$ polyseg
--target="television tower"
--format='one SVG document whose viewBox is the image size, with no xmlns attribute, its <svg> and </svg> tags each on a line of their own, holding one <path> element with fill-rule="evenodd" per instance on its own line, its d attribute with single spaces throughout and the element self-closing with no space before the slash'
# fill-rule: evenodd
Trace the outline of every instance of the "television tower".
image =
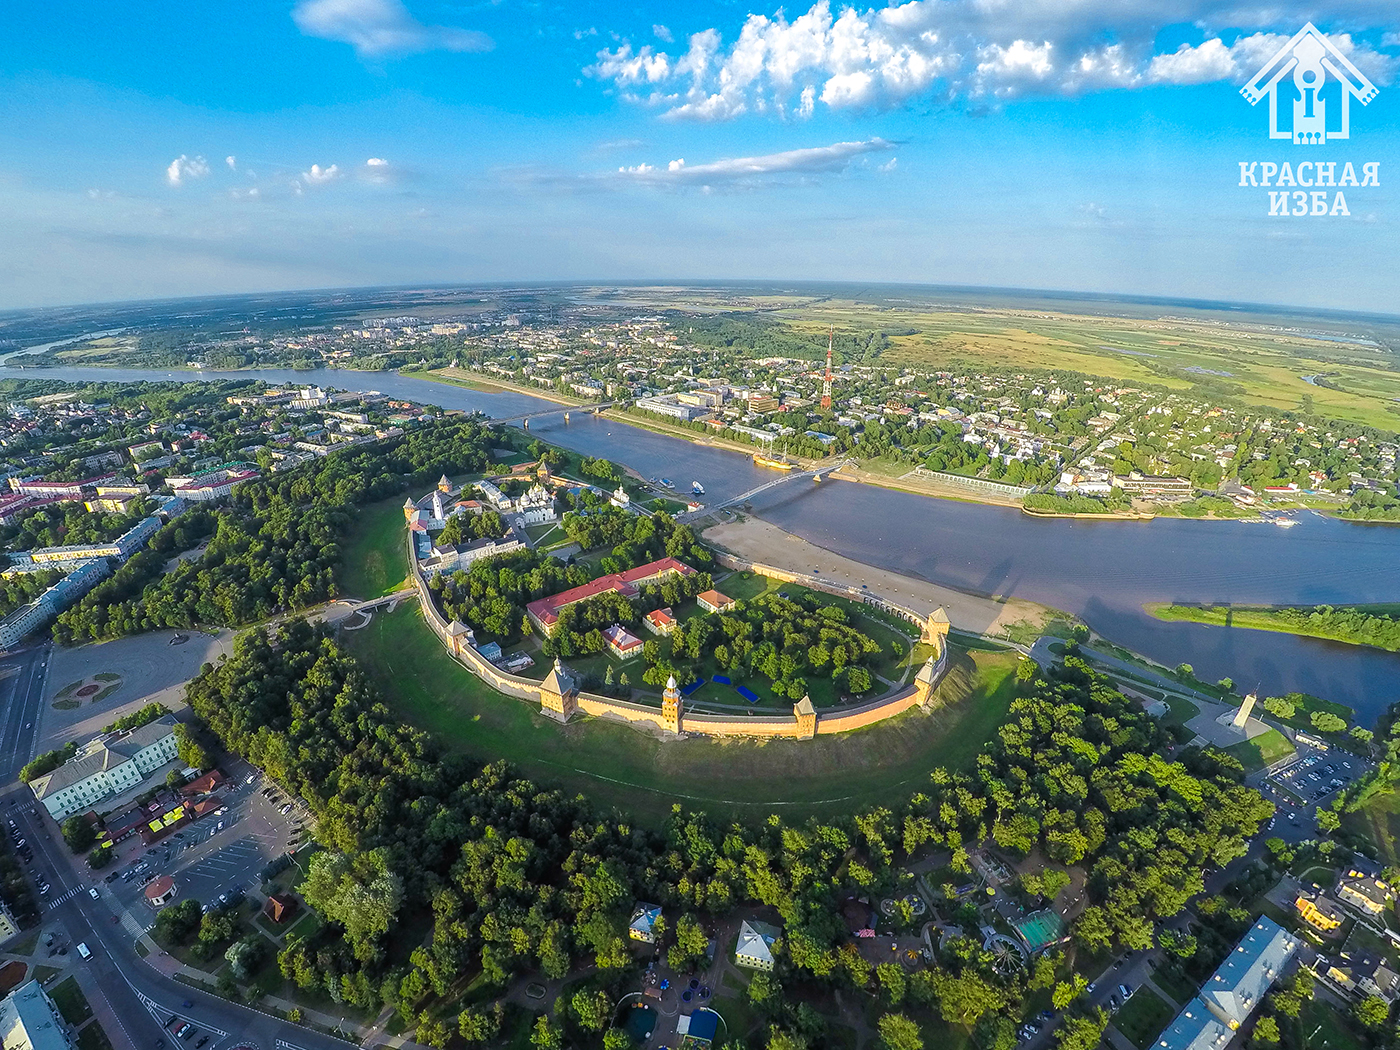
<svg viewBox="0 0 1400 1050">
<path fill-rule="evenodd" d="M 829 333 L 829 341 L 823 385 L 823 391 L 820 404 L 823 410 L 830 410 L 832 403 L 832 359 L 834 336 L 834 328 L 830 328 Z"/>
</svg>

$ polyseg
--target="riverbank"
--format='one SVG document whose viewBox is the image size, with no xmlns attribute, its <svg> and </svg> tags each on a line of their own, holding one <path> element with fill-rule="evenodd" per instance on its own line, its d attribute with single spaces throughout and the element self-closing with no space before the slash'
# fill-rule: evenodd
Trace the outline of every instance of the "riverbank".
<svg viewBox="0 0 1400 1050">
<path fill-rule="evenodd" d="M 1022 506 L 1022 512 L 1033 517 L 1103 520 L 1150 521 L 1155 519 L 1157 515 L 1150 512 L 1140 512 L 1136 511 L 1118 512 L 1090 513 L 1034 509 Z"/>
<path fill-rule="evenodd" d="M 1149 603 L 1143 607 L 1152 617 L 1169 622 L 1182 622 L 1284 633 L 1395 652 L 1400 650 L 1400 604 L 1302 607 L 1286 606 L 1247 606 L 1225 605 L 1198 606 Z"/>
<path fill-rule="evenodd" d="M 446 368 L 420 372 L 398 372 L 405 378 L 419 379 L 490 393 L 510 392 L 572 407 L 583 407 L 591 404 L 583 399 L 565 396 L 551 389 L 520 385 L 463 369 Z"/>
<path fill-rule="evenodd" d="M 968 633 L 1020 639 L 1037 636 L 1052 620 L 1066 618 L 1057 610 L 1024 599 L 980 596 L 865 564 L 832 552 L 759 519 L 746 518 L 705 528 L 702 539 L 744 559 L 781 569 L 818 576 L 841 585 L 867 588 L 871 593 L 924 614 L 943 606 L 954 628 Z"/>
</svg>

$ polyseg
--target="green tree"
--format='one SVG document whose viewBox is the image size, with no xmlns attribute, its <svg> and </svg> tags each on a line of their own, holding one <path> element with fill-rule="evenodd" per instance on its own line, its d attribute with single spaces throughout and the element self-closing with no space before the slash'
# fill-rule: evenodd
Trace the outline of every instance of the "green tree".
<svg viewBox="0 0 1400 1050">
<path fill-rule="evenodd" d="M 1296 712 L 1296 707 L 1292 702 L 1283 697 L 1267 697 L 1264 702 L 1265 710 L 1284 722 L 1293 718 Z"/>
<path fill-rule="evenodd" d="M 1311 725 L 1320 732 L 1327 733 L 1341 733 L 1347 729 L 1347 722 L 1335 713 L 1324 711 L 1313 711 L 1310 717 Z"/>
<path fill-rule="evenodd" d="M 1052 1004 L 1056 1010 L 1064 1011 L 1087 989 L 1087 980 L 1078 972 L 1072 974 L 1070 980 L 1058 982 L 1055 987 L 1052 994 Z"/>
<path fill-rule="evenodd" d="M 610 1028 L 603 1036 L 603 1050 L 632 1050 L 634 1042 L 625 1030 L 618 1028 Z"/>
<path fill-rule="evenodd" d="M 886 1013 L 879 1018 L 878 1029 L 882 1045 L 887 1050 L 923 1050 L 924 1044 L 920 1028 L 916 1023 L 901 1013 Z"/>
<path fill-rule="evenodd" d="M 608 1027 L 612 1010 L 612 1004 L 606 992 L 600 989 L 592 992 L 581 990 L 575 993 L 570 1001 L 570 1007 L 580 1026 L 588 1031 L 599 1032 Z"/>
<path fill-rule="evenodd" d="M 677 922 L 675 934 L 675 942 L 668 951 L 667 960 L 672 970 L 679 972 L 687 970 L 699 959 L 703 957 L 708 947 L 708 938 L 703 928 L 697 920 L 689 915 L 683 915 Z"/>
<path fill-rule="evenodd" d="M 1258 1042 L 1270 1045 L 1277 1045 L 1280 1040 L 1280 1029 L 1277 1021 L 1273 1016 L 1265 1015 L 1260 1017 L 1253 1030 L 1253 1039 Z"/>
<path fill-rule="evenodd" d="M 176 724 L 174 731 L 177 743 L 177 751 L 180 759 L 187 767 L 202 770 L 206 770 L 212 766 L 212 761 L 207 753 L 187 724 L 181 722 Z"/>
<path fill-rule="evenodd" d="M 499 1032 L 503 1013 L 501 1004 L 498 1002 L 489 1009 L 466 1009 L 458 1017 L 458 1030 L 463 1040 L 469 1043 L 485 1043 L 495 1039 Z"/>
<path fill-rule="evenodd" d="M 876 970 L 877 978 L 887 1003 L 892 1006 L 898 1006 L 905 997 L 907 986 L 906 973 L 901 965 L 891 962 L 877 964 Z"/>
<path fill-rule="evenodd" d="M 64 839 L 73 853 L 79 853 L 88 849 L 96 842 L 97 836 L 92 823 L 79 814 L 71 817 L 63 823 L 61 831 Z"/>
<path fill-rule="evenodd" d="M 1109 1020 L 1107 1013 L 1101 1008 L 1097 1008 L 1093 1013 L 1081 1016 L 1067 1016 L 1056 1033 L 1058 1050 L 1092 1050 L 1099 1045 Z"/>
<path fill-rule="evenodd" d="M 564 1040 L 562 1030 L 553 1024 L 547 1015 L 541 1015 L 536 1021 L 531 1034 L 531 1046 L 536 1050 L 564 1050 Z"/>
<path fill-rule="evenodd" d="M 1319 809 L 1316 814 L 1316 821 L 1318 829 L 1326 833 L 1334 833 L 1339 830 L 1341 823 L 1340 817 L 1335 811 L 1328 809 Z"/>
<path fill-rule="evenodd" d="M 267 941 L 259 934 L 253 934 L 234 943 L 227 949 L 225 956 L 235 977 L 247 982 L 265 955 Z"/>
<path fill-rule="evenodd" d="M 1379 1031 L 1389 1018 L 1389 1005 L 1384 999 L 1377 996 L 1366 996 L 1355 1003 L 1353 1010 L 1354 1015 L 1358 1022 L 1366 1028 L 1375 1031 Z"/>
<path fill-rule="evenodd" d="M 327 851 L 315 853 L 311 859 L 307 878 L 301 887 L 301 894 L 308 903 L 325 917 L 343 927 L 357 958 L 364 960 L 373 956 L 379 940 L 393 925 L 403 894 L 402 879 L 390 869 L 387 852 L 376 850 L 353 859 L 344 854 Z"/>
</svg>

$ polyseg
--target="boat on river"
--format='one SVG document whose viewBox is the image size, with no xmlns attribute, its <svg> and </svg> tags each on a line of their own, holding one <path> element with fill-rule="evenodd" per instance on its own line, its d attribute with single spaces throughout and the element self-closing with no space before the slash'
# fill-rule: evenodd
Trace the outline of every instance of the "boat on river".
<svg viewBox="0 0 1400 1050">
<path fill-rule="evenodd" d="M 661 477 L 659 482 L 662 487 L 668 490 L 673 490 L 675 486 L 671 480 L 665 477 Z"/>
<path fill-rule="evenodd" d="M 697 496 L 705 494 L 705 490 L 699 481 L 692 481 L 692 494 Z"/>
</svg>

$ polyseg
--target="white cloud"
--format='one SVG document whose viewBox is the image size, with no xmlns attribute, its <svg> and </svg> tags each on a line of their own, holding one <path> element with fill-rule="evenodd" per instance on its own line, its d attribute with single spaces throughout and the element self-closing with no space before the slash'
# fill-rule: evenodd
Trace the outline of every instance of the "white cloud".
<svg viewBox="0 0 1400 1050">
<path fill-rule="evenodd" d="M 341 173 L 337 165 L 332 164 L 324 168 L 317 164 L 313 164 L 310 169 L 301 175 L 301 181 L 308 185 L 322 185 L 333 181 L 339 178 Z"/>
<path fill-rule="evenodd" d="M 730 158 L 699 164 L 687 164 L 683 158 L 670 161 L 664 169 L 646 164 L 618 168 L 617 177 L 626 181 L 658 186 L 698 185 L 709 187 L 719 184 L 756 183 L 791 177 L 798 178 L 844 171 L 857 157 L 896 149 L 896 144 L 877 137 L 868 140 L 836 143 L 826 146 L 793 150 L 759 156 Z"/>
<path fill-rule="evenodd" d="M 652 28 L 654 37 L 668 43 L 674 42 L 674 37 L 670 29 L 662 24 L 655 24 Z"/>
<path fill-rule="evenodd" d="M 169 185 L 179 187 L 188 179 L 197 179 L 207 176 L 210 172 L 209 166 L 202 156 L 191 158 L 184 154 L 171 161 L 166 170 L 166 177 Z"/>
<path fill-rule="evenodd" d="M 388 167 L 388 161 L 381 158 L 371 157 L 366 160 L 366 165 L 370 167 Z"/>
<path fill-rule="evenodd" d="M 228 168 L 233 171 L 237 170 L 236 156 L 230 155 L 225 157 L 225 162 Z"/>
<path fill-rule="evenodd" d="M 383 184 L 392 181 L 395 173 L 388 161 L 382 158 L 372 157 L 365 161 L 362 177 L 368 181 L 374 183 Z"/>
<path fill-rule="evenodd" d="M 625 99 L 673 117 L 720 121 L 755 111 L 809 117 L 817 101 L 832 109 L 889 107 L 916 97 L 998 99 L 1027 94 L 1079 94 L 1089 91 L 1246 80 L 1298 27 L 1292 13 L 1248 0 L 1181 0 L 1168 9 L 1152 0 L 914 0 L 881 8 L 844 7 L 834 14 L 831 0 L 818 0 L 798 15 L 752 13 L 724 34 L 716 26 L 690 36 L 682 52 L 628 42 L 600 51 L 585 74 L 614 85 Z M 1390 0 L 1333 0 L 1333 15 L 1360 30 L 1386 30 L 1383 47 L 1400 44 L 1400 15 Z M 1390 84 L 1400 61 L 1344 34 L 1332 34 L 1331 41 L 1377 83 Z M 1154 43 L 1162 28 L 1193 24 L 1204 39 L 1158 54 Z"/>
<path fill-rule="evenodd" d="M 445 26 L 425 25 L 414 18 L 401 0 L 299 0 L 292 13 L 295 23 L 305 35 L 350 44 L 363 59 L 441 50 L 460 52 L 477 52 L 489 50 L 494 46 L 490 38 L 482 32 Z"/>
</svg>

